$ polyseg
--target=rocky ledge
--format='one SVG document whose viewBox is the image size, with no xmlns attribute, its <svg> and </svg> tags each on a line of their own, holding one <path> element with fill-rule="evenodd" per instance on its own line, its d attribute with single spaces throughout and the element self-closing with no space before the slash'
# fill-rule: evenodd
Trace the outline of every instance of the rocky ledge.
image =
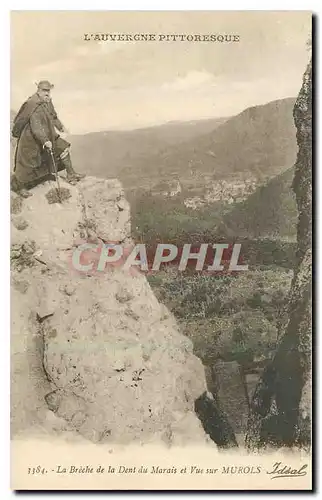
<svg viewBox="0 0 322 500">
<path fill-rule="evenodd" d="M 179 332 L 174 318 L 165 307 L 158 302 L 143 274 L 114 267 L 104 272 L 93 274 L 80 273 L 71 266 L 71 254 L 83 241 L 106 242 L 130 242 L 130 210 L 119 181 L 88 177 L 76 186 L 68 186 L 69 196 L 61 203 L 51 203 L 48 194 L 54 185 L 48 182 L 33 189 L 33 196 L 23 200 L 12 193 L 11 213 L 12 223 L 11 251 L 12 297 L 12 432 L 14 436 L 36 432 L 71 432 L 95 442 L 142 443 L 161 440 L 170 445 L 196 441 L 213 443 L 205 433 L 194 411 L 194 401 L 207 390 L 203 365 L 193 354 L 191 342 Z"/>
</svg>

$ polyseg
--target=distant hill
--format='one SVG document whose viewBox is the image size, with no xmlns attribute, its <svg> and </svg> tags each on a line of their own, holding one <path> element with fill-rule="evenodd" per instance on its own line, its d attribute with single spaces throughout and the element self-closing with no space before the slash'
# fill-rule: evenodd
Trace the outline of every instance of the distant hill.
<svg viewBox="0 0 322 500">
<path fill-rule="evenodd" d="M 116 176 L 124 182 L 127 178 L 134 174 L 133 169 L 142 163 L 147 162 L 156 155 L 158 156 L 170 146 L 193 140 L 197 137 L 213 131 L 228 118 L 215 118 L 217 119 L 197 120 L 185 122 L 175 121 L 158 126 L 144 128 L 125 131 L 111 131 L 90 133 L 83 135 L 72 135 L 69 139 L 72 144 L 73 158 L 78 170 L 105 177 L 112 177 Z M 127 176 L 127 169 L 131 171 Z"/>
<path fill-rule="evenodd" d="M 297 149 L 295 128 L 293 120 L 293 108 L 296 98 L 287 98 L 248 108 L 234 117 L 186 122 L 171 122 L 160 126 L 126 131 L 110 131 L 93 133 L 71 137 L 73 163 L 78 171 L 106 178 L 113 177 L 119 178 L 125 187 L 133 190 L 142 189 L 150 189 L 164 181 L 179 180 L 182 185 L 183 193 L 189 192 L 192 188 L 202 195 L 205 186 L 222 179 L 236 180 L 253 178 L 257 179 L 256 184 L 260 184 L 290 168 L 295 162 Z"/>
<path fill-rule="evenodd" d="M 294 240 L 296 237 L 296 227 L 298 215 L 295 198 L 291 185 L 293 180 L 294 172 L 294 166 L 271 180 L 265 185 L 260 187 L 250 196 L 243 202 L 234 205 L 233 209 L 229 213 L 225 215 L 219 230 L 221 234 L 230 237 L 251 238 L 256 239 L 260 238 L 283 239 Z"/>
<path fill-rule="evenodd" d="M 203 135 L 183 144 L 178 144 L 170 146 L 161 152 L 146 159 L 142 159 L 132 164 L 132 172 L 131 181 L 135 183 L 135 176 L 142 181 L 166 178 L 173 176 L 197 183 L 207 174 L 211 180 L 221 179 L 236 175 L 254 176 L 258 178 L 271 177 L 280 173 L 295 163 L 297 149 L 295 128 L 292 115 L 295 98 L 287 98 L 247 109 L 238 115 L 231 118 L 211 132 Z"/>
<path fill-rule="evenodd" d="M 195 120 L 186 122 L 174 121 L 158 126 L 144 128 L 127 131 L 115 131 L 95 132 L 82 135 L 72 135 L 68 138 L 72 145 L 72 154 L 74 163 L 78 170 L 103 177 L 119 177 L 120 170 L 126 165 L 131 164 L 134 157 L 137 161 L 150 157 L 171 145 L 191 140 L 198 136 L 212 131 L 228 118 L 215 118 L 217 119 Z M 11 129 L 16 112 L 11 109 L 10 114 L 10 129 Z M 13 148 L 16 141 L 11 137 L 11 141 Z"/>
<path fill-rule="evenodd" d="M 288 98 L 249 108 L 239 114 L 226 120 L 204 120 L 185 123 L 176 122 L 156 127 L 120 132 L 103 132 L 71 137 L 74 161 L 80 171 L 87 171 L 105 177 L 117 176 L 126 187 L 143 187 L 148 188 L 163 180 L 175 177 L 189 185 L 205 184 L 205 175 L 214 180 L 239 175 L 261 178 L 273 177 L 294 164 L 297 150 L 295 129 L 292 115 L 295 98 Z"/>
</svg>

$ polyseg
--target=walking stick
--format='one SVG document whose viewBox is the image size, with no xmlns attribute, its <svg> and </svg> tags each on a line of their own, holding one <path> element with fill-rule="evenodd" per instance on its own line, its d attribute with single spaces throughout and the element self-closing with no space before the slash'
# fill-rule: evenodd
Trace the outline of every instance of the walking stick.
<svg viewBox="0 0 322 500">
<path fill-rule="evenodd" d="M 50 153 L 54 170 L 54 173 L 57 185 L 57 192 L 58 198 L 60 203 L 62 203 L 62 200 L 60 187 L 59 180 L 56 163 L 54 157 L 54 155 L 52 149 L 50 149 Z"/>
</svg>

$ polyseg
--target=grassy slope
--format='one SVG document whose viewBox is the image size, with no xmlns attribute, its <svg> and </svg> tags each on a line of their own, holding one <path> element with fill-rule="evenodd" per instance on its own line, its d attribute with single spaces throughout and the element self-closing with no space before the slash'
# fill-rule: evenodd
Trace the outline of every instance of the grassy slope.
<svg viewBox="0 0 322 500">
<path fill-rule="evenodd" d="M 223 219 L 220 232 L 229 236 L 233 236 L 253 238 L 263 238 L 268 237 L 274 239 L 287 239 L 294 240 L 296 235 L 297 209 L 294 194 L 291 188 L 294 172 L 294 168 L 290 168 L 285 172 L 277 176 L 271 180 L 265 185 L 259 188 L 243 202 L 236 204 L 233 208 Z"/>
</svg>

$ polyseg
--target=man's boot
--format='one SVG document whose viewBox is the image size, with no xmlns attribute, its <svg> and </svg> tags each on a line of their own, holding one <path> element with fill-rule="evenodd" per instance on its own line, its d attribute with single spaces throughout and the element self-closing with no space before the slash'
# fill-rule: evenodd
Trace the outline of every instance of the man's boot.
<svg viewBox="0 0 322 500">
<path fill-rule="evenodd" d="M 67 181 L 72 184 L 75 184 L 86 176 L 85 174 L 81 174 L 74 171 L 71 160 L 70 156 L 69 154 L 64 157 L 65 158 L 60 159 L 61 163 L 65 167 L 67 175 Z"/>
<path fill-rule="evenodd" d="M 15 175 L 16 174 L 12 174 L 10 181 L 10 189 L 14 192 L 20 196 L 24 198 L 27 198 L 32 196 L 32 193 L 31 193 L 25 188 L 23 184 L 19 182 Z"/>
</svg>

